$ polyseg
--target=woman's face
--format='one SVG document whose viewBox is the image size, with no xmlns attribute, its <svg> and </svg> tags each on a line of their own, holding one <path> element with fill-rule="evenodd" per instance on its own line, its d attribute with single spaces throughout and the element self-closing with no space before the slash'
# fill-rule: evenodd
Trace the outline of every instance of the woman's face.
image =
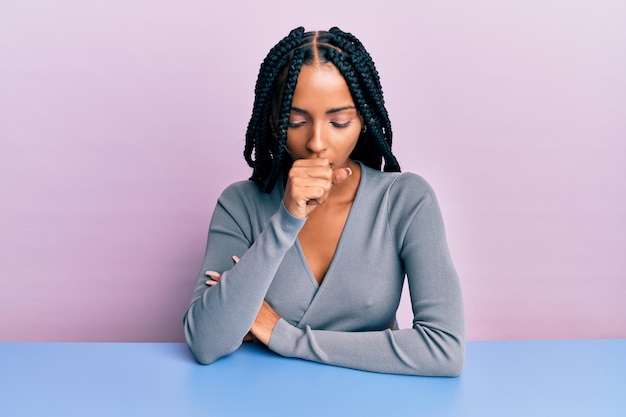
<svg viewBox="0 0 626 417">
<path fill-rule="evenodd" d="M 287 133 L 287 149 L 292 159 L 325 158 L 329 160 L 333 169 L 347 166 L 350 154 L 356 145 L 363 125 L 361 118 L 356 109 L 346 81 L 334 65 L 328 63 L 319 65 L 308 64 L 302 66 L 293 96 Z"/>
</svg>

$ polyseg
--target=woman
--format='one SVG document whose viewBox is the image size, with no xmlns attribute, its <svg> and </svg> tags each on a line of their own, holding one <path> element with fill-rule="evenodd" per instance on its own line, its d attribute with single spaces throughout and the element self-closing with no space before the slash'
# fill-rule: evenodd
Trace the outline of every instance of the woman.
<svg viewBox="0 0 626 417">
<path fill-rule="evenodd" d="M 306 32 L 298 27 L 272 49 L 262 64 L 255 90 L 255 104 L 246 135 L 245 159 L 253 169 L 251 180 L 232 184 L 220 196 L 211 221 L 205 258 L 184 322 L 186 339 L 197 361 L 208 364 L 238 348 L 243 340 L 257 340 L 280 355 L 369 371 L 404 374 L 455 376 L 461 372 L 464 358 L 464 321 L 460 286 L 447 247 L 441 215 L 434 194 L 426 182 L 415 174 L 403 173 L 391 151 L 392 133 L 375 64 L 360 42 L 352 35 L 333 27 L 329 32 Z M 395 318 L 405 275 L 408 280 L 414 317 L 412 329 L 398 329 Z"/>
</svg>

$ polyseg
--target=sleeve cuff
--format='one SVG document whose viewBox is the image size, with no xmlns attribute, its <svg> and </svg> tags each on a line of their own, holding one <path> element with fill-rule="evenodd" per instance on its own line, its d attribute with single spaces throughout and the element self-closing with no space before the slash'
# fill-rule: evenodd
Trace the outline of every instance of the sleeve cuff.
<svg viewBox="0 0 626 417">
<path fill-rule="evenodd" d="M 268 346 L 269 349 L 285 357 L 294 357 L 295 352 L 298 339 L 303 335 L 304 331 L 303 330 L 291 325 L 285 320 L 282 317 L 276 324 L 272 332 Z"/>
<path fill-rule="evenodd" d="M 292 215 L 286 208 L 283 202 L 281 202 L 281 205 L 277 214 L 280 220 L 280 223 L 283 229 L 288 233 L 298 233 L 306 221 L 306 218 L 299 218 Z"/>
</svg>

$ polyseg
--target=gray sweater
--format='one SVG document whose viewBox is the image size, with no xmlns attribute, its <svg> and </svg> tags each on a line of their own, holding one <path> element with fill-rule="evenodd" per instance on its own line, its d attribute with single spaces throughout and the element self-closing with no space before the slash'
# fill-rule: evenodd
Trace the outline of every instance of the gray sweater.
<svg viewBox="0 0 626 417">
<path fill-rule="evenodd" d="M 297 238 L 298 233 L 306 220 L 293 217 L 282 205 L 284 186 L 279 182 L 271 194 L 263 194 L 252 181 L 238 182 L 228 187 L 220 196 L 211 221 L 205 257 L 184 321 L 185 336 L 191 351 L 199 362 L 207 364 L 236 350 L 249 330 L 264 299 L 271 305 L 281 318 L 272 333 L 268 348 L 279 354 L 334 365 L 377 372 L 419 375 L 457 376 L 462 370 L 464 358 L 464 317 L 460 285 L 448 250 L 441 214 L 432 189 L 421 177 L 410 173 L 382 173 L 361 165 L 361 181 L 332 262 L 321 285 L 317 283 L 307 264 Z M 411 329 L 396 329 L 394 325 L 405 275 L 408 281 L 414 318 Z M 206 270 L 223 273 L 221 281 L 214 287 L 206 286 Z M 240 256 L 240 260 L 235 266 L 232 255 Z"/>
</svg>

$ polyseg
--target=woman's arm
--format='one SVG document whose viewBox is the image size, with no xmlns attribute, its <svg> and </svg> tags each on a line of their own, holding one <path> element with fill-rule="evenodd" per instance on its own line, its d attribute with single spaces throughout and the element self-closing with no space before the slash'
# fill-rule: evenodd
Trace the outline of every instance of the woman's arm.
<svg viewBox="0 0 626 417">
<path fill-rule="evenodd" d="M 253 323 L 274 276 L 287 250 L 293 245 L 305 220 L 294 218 L 278 200 L 279 208 L 252 245 L 252 220 L 248 210 L 259 210 L 249 198 L 249 194 L 255 192 L 246 183 L 244 187 L 240 184 L 227 189 L 218 200 L 211 222 L 204 261 L 188 308 L 184 316 L 184 327 L 186 340 L 192 353 L 199 362 L 207 364 L 237 349 Z M 216 271 L 223 275 L 218 286 L 206 286 L 207 277 L 204 271 Z M 240 261 L 234 264 L 233 255 L 240 256 Z"/>
<path fill-rule="evenodd" d="M 338 184 L 350 176 L 351 172 L 348 168 L 331 169 L 329 161 L 325 159 L 296 160 L 289 172 L 282 202 L 270 201 L 277 193 L 261 196 L 250 182 L 239 183 L 228 188 L 219 199 L 211 223 L 204 262 L 190 304 L 184 317 L 185 337 L 191 351 L 199 362 L 208 364 L 238 348 L 258 315 L 269 287 L 288 249 L 292 247 L 309 213 L 326 200 L 333 184 Z M 273 207 L 281 206 L 258 237 L 254 238 L 252 220 L 265 205 Z M 207 285 L 205 271 L 220 273 L 219 284 Z M 232 256 L 242 256 L 236 265 L 232 266 Z M 258 201 L 251 201 L 250 194 L 258 196 Z"/>
<path fill-rule="evenodd" d="M 282 319 L 276 323 L 269 341 L 269 348 L 284 356 L 296 357 L 323 363 L 377 372 L 418 375 L 455 376 L 461 372 L 464 360 L 465 335 L 463 307 L 460 284 L 449 254 L 440 210 L 433 192 L 422 179 L 412 174 L 404 174 L 397 180 L 389 194 L 388 206 L 390 227 L 396 244 L 396 249 L 404 264 L 408 280 L 414 317 L 412 329 L 374 331 L 368 332 L 347 332 L 316 330 L 307 326 L 301 329 L 291 325 Z"/>
</svg>

